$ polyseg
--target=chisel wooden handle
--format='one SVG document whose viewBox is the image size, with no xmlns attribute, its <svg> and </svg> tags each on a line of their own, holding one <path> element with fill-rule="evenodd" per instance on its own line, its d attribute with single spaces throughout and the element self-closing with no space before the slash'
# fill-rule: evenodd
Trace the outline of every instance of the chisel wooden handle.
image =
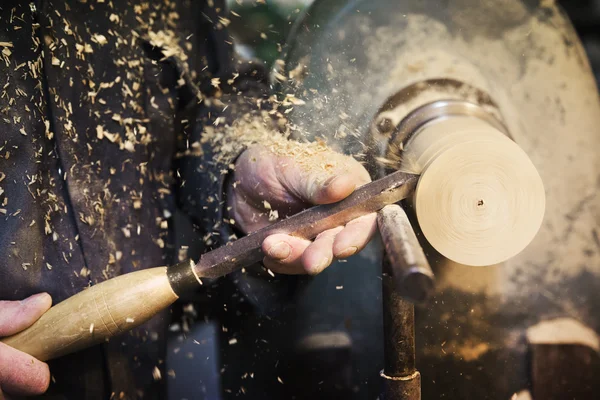
<svg viewBox="0 0 600 400">
<path fill-rule="evenodd" d="M 125 274 L 93 286 L 55 305 L 28 329 L 2 340 L 7 345 L 29 354 L 43 362 L 95 345 L 140 325 L 175 302 L 179 298 L 172 288 L 166 267 L 157 267 Z"/>
</svg>

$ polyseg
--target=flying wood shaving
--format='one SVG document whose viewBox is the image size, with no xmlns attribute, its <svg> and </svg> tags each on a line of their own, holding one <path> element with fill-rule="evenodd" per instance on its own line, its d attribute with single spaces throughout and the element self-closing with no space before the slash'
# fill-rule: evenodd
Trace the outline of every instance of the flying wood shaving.
<svg viewBox="0 0 600 400">
<path fill-rule="evenodd" d="M 12 53 L 10 49 L 8 49 L 13 47 L 13 46 L 12 42 L 0 42 L 0 47 L 2 47 L 2 49 L 1 53 L 7 67 L 10 65 L 10 60 L 9 58 Z"/>
<path fill-rule="evenodd" d="M 289 94 L 287 94 L 285 98 L 282 102 L 283 107 L 284 106 L 295 105 L 302 105 L 306 104 L 305 101 L 302 100 L 297 98 L 293 95 Z"/>
<path fill-rule="evenodd" d="M 107 39 L 104 35 L 100 34 L 93 34 L 91 39 L 92 39 L 93 42 L 97 43 L 102 46 L 108 43 Z"/>
<path fill-rule="evenodd" d="M 242 149 L 258 143 L 277 156 L 293 158 L 298 165 L 306 171 L 310 171 L 323 168 L 314 162 L 316 155 L 333 151 L 323 141 L 309 142 L 301 142 L 289 139 L 289 132 L 281 133 L 274 130 L 271 126 L 271 120 L 268 116 L 246 116 L 237 120 L 232 125 L 222 125 L 218 127 L 206 126 L 202 138 L 203 143 L 210 143 L 214 151 L 214 158 L 216 162 L 227 162 L 238 155 Z"/>
<path fill-rule="evenodd" d="M 275 221 L 279 219 L 279 215 L 277 210 L 271 210 L 269 214 L 269 221 L 271 222 Z"/>
<path fill-rule="evenodd" d="M 223 17 L 219 17 L 219 21 L 223 26 L 227 27 L 230 23 L 231 21 L 228 19 Z"/>
<path fill-rule="evenodd" d="M 120 137 L 118 134 L 114 133 L 110 133 L 104 130 L 103 126 L 98 125 L 96 129 L 97 137 L 100 140 L 104 138 L 107 138 L 110 142 L 114 143 L 118 141 L 119 141 Z"/>
<path fill-rule="evenodd" d="M 230 79 L 226 82 L 230 85 L 232 85 L 239 76 L 239 73 L 234 73 L 231 79 Z"/>
<path fill-rule="evenodd" d="M 187 55 L 183 49 L 180 46 L 174 32 L 170 30 L 161 30 L 157 32 L 152 31 L 148 32 L 149 43 L 156 47 L 161 49 L 165 58 L 173 56 L 177 56 L 181 61 L 185 62 L 187 59 Z"/>
</svg>

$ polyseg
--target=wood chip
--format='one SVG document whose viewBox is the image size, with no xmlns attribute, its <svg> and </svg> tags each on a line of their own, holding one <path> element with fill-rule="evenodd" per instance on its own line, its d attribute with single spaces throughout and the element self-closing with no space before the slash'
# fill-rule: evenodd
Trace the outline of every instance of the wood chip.
<svg viewBox="0 0 600 400">
<path fill-rule="evenodd" d="M 279 215 L 277 210 L 271 210 L 269 213 L 269 221 L 271 222 L 275 221 L 279 219 Z"/>
<path fill-rule="evenodd" d="M 161 379 L 161 373 L 159 369 L 155 366 L 152 373 L 154 380 L 158 380 L 157 381 Z"/>
<path fill-rule="evenodd" d="M 95 33 L 97 34 L 95 34 L 92 35 L 92 41 L 102 46 L 108 43 L 108 41 L 106 37 L 104 35 Z"/>
</svg>

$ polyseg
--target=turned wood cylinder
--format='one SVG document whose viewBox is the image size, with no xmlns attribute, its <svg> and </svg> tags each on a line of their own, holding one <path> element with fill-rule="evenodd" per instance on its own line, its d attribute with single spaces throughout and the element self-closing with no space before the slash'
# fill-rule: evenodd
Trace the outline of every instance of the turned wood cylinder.
<svg viewBox="0 0 600 400">
<path fill-rule="evenodd" d="M 419 225 L 427 241 L 443 256 L 457 263 L 472 266 L 487 266 L 501 263 L 520 253 L 533 239 L 541 226 L 545 209 L 545 197 L 544 186 L 537 170 L 527 155 L 513 140 L 484 121 L 470 116 L 453 116 L 426 124 L 408 140 L 405 146 L 401 168 L 408 171 L 421 174 L 414 196 L 413 201 Z"/>
</svg>

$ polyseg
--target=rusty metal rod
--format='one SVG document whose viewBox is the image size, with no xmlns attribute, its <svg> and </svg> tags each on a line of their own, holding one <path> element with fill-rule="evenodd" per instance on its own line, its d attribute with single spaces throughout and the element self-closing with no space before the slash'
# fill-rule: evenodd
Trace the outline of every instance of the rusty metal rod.
<svg viewBox="0 0 600 400">
<path fill-rule="evenodd" d="M 383 400 L 421 400 L 421 377 L 416 368 L 415 355 L 415 336 L 414 303 L 422 303 L 428 299 L 434 289 L 434 275 L 414 232 L 407 215 L 399 205 L 388 205 L 378 212 L 378 226 L 385 248 L 382 271 L 383 275 L 382 289 L 384 337 L 384 369 L 381 374 L 384 382 Z"/>
<path fill-rule="evenodd" d="M 394 204 L 385 207 L 378 212 L 378 226 L 385 249 L 385 256 L 391 268 L 390 273 L 401 296 L 415 303 L 423 303 L 428 300 L 434 289 L 434 274 L 420 245 L 408 218 L 404 210 L 398 205 Z"/>
<path fill-rule="evenodd" d="M 411 375 L 416 371 L 415 356 L 414 308 L 413 304 L 403 299 L 396 289 L 394 280 L 391 275 L 392 267 L 386 259 L 383 264 L 385 273 L 383 277 L 383 313 L 385 362 L 384 365 L 384 372 L 387 376 L 394 377 L 402 377 Z"/>
<path fill-rule="evenodd" d="M 383 314 L 384 336 L 384 369 L 381 373 L 384 383 L 382 400 L 421 400 L 421 382 L 420 373 L 416 370 L 415 355 L 415 340 L 414 305 L 410 302 L 404 300 L 397 290 L 391 274 L 392 267 L 388 260 L 384 258 L 383 267 Z"/>
</svg>

